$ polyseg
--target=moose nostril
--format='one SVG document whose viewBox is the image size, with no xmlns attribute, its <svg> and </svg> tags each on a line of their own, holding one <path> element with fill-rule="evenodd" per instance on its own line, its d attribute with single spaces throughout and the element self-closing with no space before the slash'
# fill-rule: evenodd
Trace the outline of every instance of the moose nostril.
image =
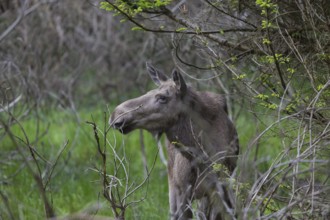
<svg viewBox="0 0 330 220">
<path fill-rule="evenodd" d="M 124 121 L 118 121 L 114 123 L 114 127 L 116 128 L 120 128 L 124 125 Z"/>
</svg>

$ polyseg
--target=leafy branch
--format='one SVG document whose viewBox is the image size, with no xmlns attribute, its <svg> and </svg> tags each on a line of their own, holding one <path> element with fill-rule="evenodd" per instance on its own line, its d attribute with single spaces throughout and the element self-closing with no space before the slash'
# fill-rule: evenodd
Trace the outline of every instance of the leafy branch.
<svg viewBox="0 0 330 220">
<path fill-rule="evenodd" d="M 92 122 L 87 121 L 86 123 L 92 126 L 93 130 L 94 137 L 97 147 L 97 152 L 101 157 L 102 169 L 94 171 L 99 173 L 102 179 L 102 187 L 103 195 L 107 201 L 108 201 L 116 219 L 120 219 L 121 220 L 125 219 L 125 214 L 128 207 L 134 204 L 144 201 L 147 196 L 149 182 L 150 176 L 154 168 L 158 154 L 158 152 L 155 156 L 152 164 L 150 170 L 146 167 L 146 175 L 142 181 L 137 185 L 135 187 L 135 183 L 130 183 L 130 175 L 128 165 L 124 156 L 126 155 L 120 156 L 116 150 L 114 145 L 112 145 L 107 137 L 109 130 L 106 125 L 107 125 L 107 115 L 104 111 L 104 123 L 103 130 L 100 130 L 93 118 Z M 107 148 L 110 148 L 113 155 L 112 160 L 113 167 L 112 168 L 113 171 L 110 175 L 107 169 L 109 165 Z M 144 187 L 146 187 L 144 196 L 137 200 L 130 200 L 131 197 L 139 190 Z M 103 147 L 101 142 L 100 133 L 103 138 Z M 121 173 L 123 172 L 124 176 L 122 178 Z"/>
</svg>

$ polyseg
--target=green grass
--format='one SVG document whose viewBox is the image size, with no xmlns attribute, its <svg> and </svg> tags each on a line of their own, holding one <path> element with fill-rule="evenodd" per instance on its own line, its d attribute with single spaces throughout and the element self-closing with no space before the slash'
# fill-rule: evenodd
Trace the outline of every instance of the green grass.
<svg viewBox="0 0 330 220">
<path fill-rule="evenodd" d="M 84 122 L 95 120 L 97 125 L 103 127 L 103 112 L 90 112 L 86 110 L 79 113 L 80 123 L 70 111 L 53 111 L 41 116 L 39 127 L 36 119 L 33 115 L 28 119 L 21 122 L 22 127 L 26 133 L 32 146 L 49 162 L 54 162 L 58 154 L 68 140 L 68 144 L 58 161 L 54 171 L 52 180 L 49 185 L 47 194 L 58 216 L 85 211 L 106 215 L 112 215 L 109 205 L 102 196 L 102 185 L 98 173 L 92 170 L 100 167 L 101 157 L 98 155 L 92 127 Z M 16 219 L 45 219 L 43 205 L 38 188 L 31 174 L 23 163 L 22 156 L 17 153 L 15 144 L 7 135 L 1 142 L 1 156 L 3 163 L 0 175 L 1 181 L 0 190 L 8 198 L 9 206 Z M 127 214 L 128 219 L 141 219 L 150 218 L 152 214 L 158 216 L 152 219 L 166 219 L 168 214 L 167 181 L 166 168 L 158 159 L 148 185 L 148 192 L 145 200 L 129 208 Z M 125 150 L 130 179 L 130 184 L 139 184 L 143 179 L 143 168 L 138 131 L 124 137 L 118 132 L 110 131 L 108 138 L 110 143 L 117 141 L 117 147 Z M 144 132 L 149 170 L 157 152 L 156 144 L 152 137 Z M 15 139 L 18 146 L 24 152 L 24 156 L 28 158 L 33 170 L 37 171 L 35 164 L 31 161 L 31 157 L 25 144 L 17 139 Z M 147 189 L 145 185 L 132 196 L 128 201 L 138 200 L 144 196 Z M 11 126 L 11 132 L 21 139 L 25 139 L 22 129 L 17 125 Z M 5 219 L 8 217 L 4 203 L 0 199 L 0 217 Z M 40 133 L 48 132 L 35 143 L 33 144 L 38 128 Z M 111 171 L 112 154 L 108 148 L 108 166 Z M 46 163 L 40 160 L 41 170 L 46 170 Z"/>
</svg>

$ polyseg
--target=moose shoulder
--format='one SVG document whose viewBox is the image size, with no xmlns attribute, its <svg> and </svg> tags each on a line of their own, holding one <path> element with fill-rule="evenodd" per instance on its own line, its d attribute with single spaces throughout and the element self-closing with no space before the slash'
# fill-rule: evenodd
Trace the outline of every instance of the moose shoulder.
<svg viewBox="0 0 330 220">
<path fill-rule="evenodd" d="M 189 205 L 193 199 L 198 199 L 198 216 L 203 219 L 221 219 L 222 212 L 230 212 L 232 205 L 228 196 L 217 177 L 210 167 L 213 163 L 223 163 L 231 172 L 235 169 L 239 147 L 236 129 L 228 117 L 226 104 L 224 96 L 209 92 L 199 92 L 187 86 L 181 74 L 174 70 L 171 79 L 147 63 L 148 74 L 158 87 L 139 97 L 125 102 L 116 107 L 110 118 L 110 125 L 125 134 L 135 129 L 145 129 L 154 134 L 166 134 L 168 141 L 167 151 L 168 155 L 168 170 L 169 192 L 171 219 L 187 219 L 192 218 L 192 211 Z"/>
</svg>

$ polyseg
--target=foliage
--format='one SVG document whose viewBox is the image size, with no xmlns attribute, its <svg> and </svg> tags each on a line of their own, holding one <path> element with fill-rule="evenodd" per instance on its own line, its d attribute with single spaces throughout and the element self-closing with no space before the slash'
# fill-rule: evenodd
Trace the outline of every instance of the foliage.
<svg viewBox="0 0 330 220">
<path fill-rule="evenodd" d="M 167 5 L 172 1 L 170 0 L 141 0 L 133 2 L 121 0 L 118 0 L 113 4 L 107 1 L 102 1 L 100 4 L 100 8 L 103 9 L 107 11 L 114 11 L 118 13 L 125 13 L 129 15 L 134 17 L 134 16 L 143 11 L 150 10 L 156 10 L 161 8 Z"/>
</svg>

